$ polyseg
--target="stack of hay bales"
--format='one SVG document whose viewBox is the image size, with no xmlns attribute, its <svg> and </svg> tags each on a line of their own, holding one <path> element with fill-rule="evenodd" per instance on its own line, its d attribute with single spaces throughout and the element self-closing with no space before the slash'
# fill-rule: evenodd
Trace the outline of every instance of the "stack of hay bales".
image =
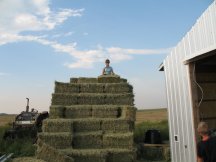
<svg viewBox="0 0 216 162">
<path fill-rule="evenodd" d="M 127 83 L 127 80 L 115 75 L 110 75 L 108 76 L 100 76 L 97 78 L 71 78 L 69 83 L 65 83 L 55 82 L 55 91 L 52 97 L 52 103 L 50 107 L 50 118 L 45 120 L 43 123 L 42 133 L 38 134 L 39 141 L 43 143 L 47 146 L 52 147 L 55 151 L 50 154 L 55 154 L 56 150 L 67 157 L 71 157 L 76 162 L 134 162 L 136 158 L 135 149 L 133 141 L 133 136 L 135 116 L 136 109 L 133 102 L 134 102 L 133 89 L 131 85 Z M 41 146 L 45 145 L 38 145 L 38 151 L 37 156 L 41 158 L 42 150 Z M 41 159 L 48 160 L 43 158 Z"/>
</svg>

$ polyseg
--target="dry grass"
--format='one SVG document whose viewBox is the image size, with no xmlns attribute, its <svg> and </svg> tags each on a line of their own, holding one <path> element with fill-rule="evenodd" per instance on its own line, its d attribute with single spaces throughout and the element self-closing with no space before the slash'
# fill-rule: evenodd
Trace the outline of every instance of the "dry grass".
<svg viewBox="0 0 216 162">
<path fill-rule="evenodd" d="M 17 115 L 0 115 L 0 127 L 3 126 L 7 125 L 7 124 L 11 123 L 15 120 L 15 116 Z"/>
<path fill-rule="evenodd" d="M 136 115 L 136 123 L 140 123 L 146 121 L 160 121 L 164 120 L 168 118 L 167 109 L 153 109 L 149 110 L 137 110 Z M 9 123 L 12 123 L 13 122 L 16 115 L 0 115 L 0 126 L 3 126 Z"/>
<path fill-rule="evenodd" d="M 136 124 L 141 123 L 147 121 L 159 121 L 166 120 L 168 118 L 167 109 L 163 108 L 165 109 L 157 109 L 141 110 L 137 110 L 136 115 Z"/>
</svg>

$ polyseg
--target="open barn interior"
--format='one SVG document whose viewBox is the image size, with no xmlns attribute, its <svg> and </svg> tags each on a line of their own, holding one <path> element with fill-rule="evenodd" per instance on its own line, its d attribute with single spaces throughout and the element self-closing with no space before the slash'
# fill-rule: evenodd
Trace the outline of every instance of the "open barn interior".
<svg viewBox="0 0 216 162">
<path fill-rule="evenodd" d="M 216 51 L 213 51 L 206 57 L 198 60 L 194 62 L 191 71 L 191 75 L 193 86 L 194 87 L 192 91 L 194 98 L 194 111 L 195 109 L 194 115 L 195 120 L 195 125 L 196 127 L 199 121 L 203 121 L 207 122 L 211 131 L 215 131 L 216 129 Z"/>
</svg>

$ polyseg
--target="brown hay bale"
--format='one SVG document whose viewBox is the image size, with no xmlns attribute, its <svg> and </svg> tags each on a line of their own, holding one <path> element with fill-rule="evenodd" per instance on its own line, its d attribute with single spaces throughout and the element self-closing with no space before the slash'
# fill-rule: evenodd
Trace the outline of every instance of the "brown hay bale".
<svg viewBox="0 0 216 162">
<path fill-rule="evenodd" d="M 73 125 L 74 131 L 75 133 L 80 132 L 96 131 L 102 130 L 101 129 L 101 120 L 99 119 L 95 119 L 89 118 L 91 119 L 82 119 L 74 120 Z"/>
<path fill-rule="evenodd" d="M 64 105 L 64 106 L 68 105 L 72 105 L 77 104 L 78 100 L 78 95 L 76 94 L 60 93 L 54 93 L 52 96 L 52 105 Z"/>
<path fill-rule="evenodd" d="M 106 94 L 105 101 L 106 104 L 119 105 L 134 105 L 134 98 L 133 100 L 134 95 L 131 93 L 127 93 L 123 94 Z"/>
<path fill-rule="evenodd" d="M 93 106 L 92 107 L 92 117 L 95 118 L 117 118 L 121 116 L 121 108 L 119 106 L 113 105 L 95 105 Z"/>
<path fill-rule="evenodd" d="M 72 134 L 67 132 L 62 132 L 64 133 L 39 133 L 38 136 L 39 139 L 49 145 L 57 149 L 62 149 L 72 147 Z"/>
<path fill-rule="evenodd" d="M 43 121 L 42 130 L 44 132 L 73 132 L 73 121 L 69 119 L 47 119 Z"/>
<path fill-rule="evenodd" d="M 111 148 L 113 149 L 108 149 L 109 156 L 106 157 L 108 157 L 107 161 L 110 162 L 135 162 L 136 160 L 136 153 L 135 149 L 115 149 Z"/>
<path fill-rule="evenodd" d="M 77 83 L 98 83 L 98 82 L 97 78 L 92 78 L 80 77 L 79 79 L 78 77 Z"/>
<path fill-rule="evenodd" d="M 39 159 L 37 159 L 33 157 L 21 157 L 13 159 L 12 158 L 12 162 L 46 162 L 46 161 Z"/>
<path fill-rule="evenodd" d="M 94 83 L 88 84 L 90 83 L 82 83 L 84 84 L 79 84 L 80 88 L 80 93 L 103 93 L 104 91 L 104 84 Z"/>
<path fill-rule="evenodd" d="M 120 83 L 120 81 L 121 81 L 119 76 L 117 75 L 100 75 L 98 78 L 98 83 Z"/>
<path fill-rule="evenodd" d="M 120 117 L 127 120 L 134 121 L 135 123 L 136 117 L 136 111 L 137 109 L 135 107 L 131 106 L 124 106 L 122 109 L 122 117 Z"/>
<path fill-rule="evenodd" d="M 102 131 L 98 131 L 100 132 L 92 132 L 78 133 L 74 135 L 73 140 L 73 148 L 78 149 L 84 149 L 91 148 L 91 149 L 98 148 L 96 149 L 102 148 L 103 144 L 102 138 L 103 139 L 102 135 Z"/>
<path fill-rule="evenodd" d="M 77 105 L 75 106 L 66 106 L 65 111 L 65 118 L 74 118 L 72 119 L 79 118 L 88 118 L 92 116 L 92 106 L 90 105 Z"/>
<path fill-rule="evenodd" d="M 70 83 L 77 83 L 78 82 L 78 78 L 70 78 Z"/>
<path fill-rule="evenodd" d="M 65 114 L 65 107 L 60 105 L 58 106 L 52 106 L 50 107 L 49 116 L 51 118 L 64 118 Z"/>
<path fill-rule="evenodd" d="M 127 83 L 127 79 L 121 78 L 120 79 L 120 83 Z"/>
<path fill-rule="evenodd" d="M 79 94 L 78 100 L 78 104 L 83 105 L 96 105 L 100 104 L 98 105 L 104 104 L 104 100 L 105 96 L 104 94 L 100 94 L 86 93 L 83 93 Z"/>
<path fill-rule="evenodd" d="M 105 134 L 103 137 L 103 147 L 106 148 L 126 148 L 130 149 L 133 148 L 133 133 L 113 133 L 111 134 Z"/>
<path fill-rule="evenodd" d="M 64 83 L 59 82 L 55 82 L 55 93 L 79 93 L 79 85 L 78 84 Z"/>
<path fill-rule="evenodd" d="M 38 159 L 42 159 L 46 161 L 47 162 L 74 162 L 74 159 L 66 155 L 65 155 L 56 149 L 46 144 L 40 140 L 37 141 L 38 146 L 37 153 L 36 151 L 36 156 Z"/>
<path fill-rule="evenodd" d="M 127 120 L 121 119 L 103 119 L 102 122 L 101 127 L 103 131 L 108 132 L 130 132 L 134 130 L 134 126 L 133 122 Z"/>
<path fill-rule="evenodd" d="M 69 156 L 74 158 L 75 160 L 75 162 L 108 162 L 106 161 L 107 157 L 107 151 L 106 151 L 102 149 L 65 149 L 60 151 L 64 152 L 63 153 Z"/>
<path fill-rule="evenodd" d="M 104 91 L 106 93 L 131 93 L 133 91 L 133 87 L 130 85 L 126 83 L 111 83 L 109 84 L 105 84 Z"/>
</svg>

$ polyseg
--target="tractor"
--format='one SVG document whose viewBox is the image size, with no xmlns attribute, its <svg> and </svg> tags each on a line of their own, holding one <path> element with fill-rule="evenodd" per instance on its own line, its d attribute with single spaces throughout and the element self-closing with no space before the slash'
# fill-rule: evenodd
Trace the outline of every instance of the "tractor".
<svg viewBox="0 0 216 162">
<path fill-rule="evenodd" d="M 11 128 L 5 132 L 3 138 L 6 139 L 10 138 L 8 139 L 22 138 L 28 136 L 33 137 L 31 138 L 36 138 L 37 134 L 37 132 L 41 132 L 42 125 L 42 121 L 47 118 L 49 117 L 49 113 L 46 111 L 39 113 L 36 109 L 32 108 L 30 112 L 29 109 L 29 98 L 25 98 L 27 99 L 27 102 L 26 111 L 23 111 L 15 117 L 15 121 L 12 124 L 12 128 Z"/>
</svg>

